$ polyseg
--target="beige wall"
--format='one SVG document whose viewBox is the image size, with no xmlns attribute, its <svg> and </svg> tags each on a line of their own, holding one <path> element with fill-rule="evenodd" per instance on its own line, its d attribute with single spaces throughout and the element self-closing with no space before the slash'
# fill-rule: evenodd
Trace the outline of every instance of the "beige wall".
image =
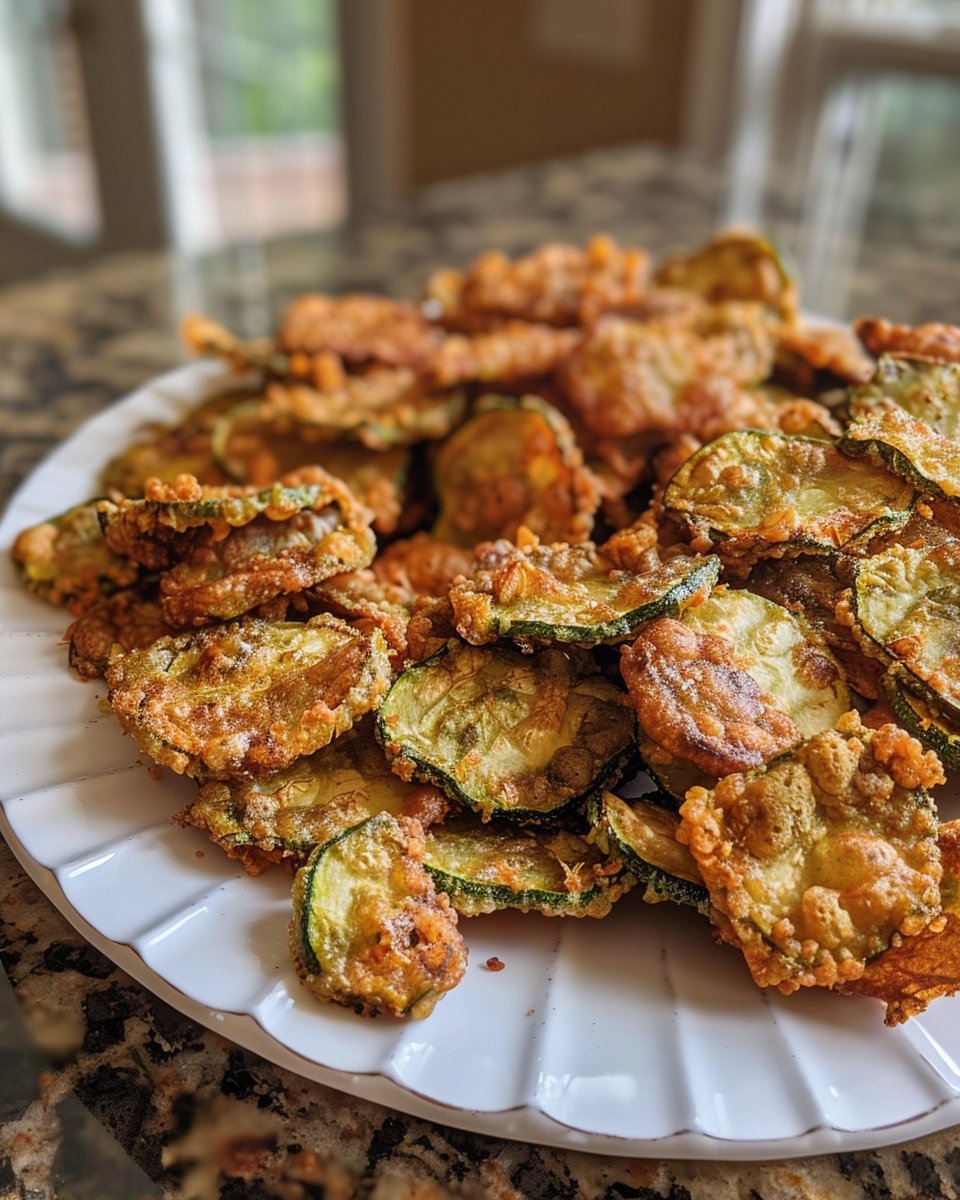
<svg viewBox="0 0 960 1200">
<path fill-rule="evenodd" d="M 403 183 L 415 187 L 442 179 L 632 141 L 677 142 L 681 132 L 684 59 L 694 0 L 626 0 L 639 9 L 622 25 L 628 35 L 606 47 L 602 36 L 589 47 L 578 46 L 575 38 L 559 48 L 549 29 L 551 0 L 408 0 L 402 28 L 405 90 Z M 591 0 L 559 0 L 569 15 L 571 2 L 598 18 L 617 9 Z"/>
</svg>

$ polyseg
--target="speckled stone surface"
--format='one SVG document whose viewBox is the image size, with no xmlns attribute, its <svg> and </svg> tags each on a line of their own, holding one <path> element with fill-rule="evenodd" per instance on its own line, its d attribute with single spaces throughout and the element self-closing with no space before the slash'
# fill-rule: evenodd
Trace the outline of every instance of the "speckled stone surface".
<svg viewBox="0 0 960 1200">
<path fill-rule="evenodd" d="M 763 1165 L 617 1159 L 498 1141 L 427 1123 L 300 1079 L 231 1045 L 168 1008 L 88 946 L 50 905 L 0 842 L 0 1123 L 0 1198 L 123 1200 L 140 1197 L 426 1200 L 448 1196 L 497 1200 L 848 1200 L 934 1200 L 960 1196 L 960 1130 L 883 1150 Z M 0 292 L 0 504 L 45 453 L 89 416 L 180 358 L 174 315 L 201 305 L 246 332 L 261 332 L 285 297 L 306 287 L 365 288 L 415 296 L 427 270 L 441 263 L 459 264 L 491 245 L 514 251 L 551 238 L 581 239 L 597 229 L 659 249 L 703 239 L 715 224 L 723 183 L 712 168 L 647 149 L 599 153 L 582 160 L 436 187 L 402 209 L 351 232 L 245 248 L 196 263 L 133 255 Z M 834 316 L 872 310 L 902 320 L 960 319 L 960 228 L 935 215 L 919 230 L 894 206 L 878 205 L 869 243 L 851 253 L 852 270 Z M 803 245 L 789 198 L 773 196 L 769 227 L 785 244 Z"/>
</svg>

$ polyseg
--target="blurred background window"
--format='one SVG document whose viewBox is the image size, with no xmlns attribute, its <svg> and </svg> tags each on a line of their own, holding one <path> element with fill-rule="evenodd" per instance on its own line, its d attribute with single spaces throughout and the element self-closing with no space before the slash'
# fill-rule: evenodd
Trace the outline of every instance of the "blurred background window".
<svg viewBox="0 0 960 1200">
<path fill-rule="evenodd" d="M 187 252 L 201 252 L 244 239 L 258 239 L 339 224 L 346 212 L 345 165 L 339 115 L 339 54 L 334 0 L 285 0 L 282 4 L 253 0 L 143 0 L 157 126 L 164 157 L 167 206 L 174 247 Z"/>
<path fill-rule="evenodd" d="M 109 251 L 167 246 L 189 259 L 228 247 L 253 262 L 259 244 L 287 235 L 332 228 L 438 182 L 612 146 L 657 143 L 726 167 L 716 221 L 760 224 L 787 245 L 806 280 L 806 300 L 827 313 L 844 310 L 853 254 L 871 231 L 897 223 L 915 243 L 955 217 L 960 166 L 960 0 L 0 0 L 0 278 L 14 278 Z M 790 203 L 770 205 L 771 181 Z"/>
<path fill-rule="evenodd" d="M 99 227 L 99 207 L 87 123 L 84 84 L 74 31 L 69 23 L 67 0 L 33 0 L 28 5 L 19 0 L 0 0 L 0 197 L 5 208 L 27 220 L 78 240 L 90 239 Z"/>
</svg>

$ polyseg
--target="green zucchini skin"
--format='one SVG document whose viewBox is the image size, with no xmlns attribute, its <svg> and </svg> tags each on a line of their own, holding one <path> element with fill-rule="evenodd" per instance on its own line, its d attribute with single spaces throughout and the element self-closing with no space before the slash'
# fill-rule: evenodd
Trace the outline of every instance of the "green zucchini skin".
<svg viewBox="0 0 960 1200">
<path fill-rule="evenodd" d="M 677 843 L 673 831 L 680 824 L 676 815 L 656 802 L 656 798 L 644 797 L 637 801 L 628 802 L 608 791 L 590 802 L 588 812 L 597 845 L 607 853 L 621 856 L 627 868 L 645 889 L 644 898 L 649 902 L 669 901 L 694 908 L 703 915 L 709 914 L 710 904 L 707 888 L 699 880 L 699 871 L 686 848 Z M 678 869 L 686 872 L 691 878 L 675 873 Z"/>
<path fill-rule="evenodd" d="M 960 540 L 949 538 L 935 545 L 907 546 L 894 545 L 855 564 L 850 606 L 854 632 L 866 652 L 888 664 L 888 671 L 910 691 L 922 696 L 940 712 L 960 721 L 960 682 L 945 663 L 960 654 L 960 617 L 956 616 L 960 594 Z"/>
<path fill-rule="evenodd" d="M 888 702 L 899 724 L 924 744 L 934 750 L 945 766 L 960 771 L 960 725 L 939 713 L 937 709 L 915 694 L 893 673 L 885 675 L 884 684 Z"/>
<path fill-rule="evenodd" d="M 363 1013 L 421 1017 L 428 1015 L 442 994 L 460 982 L 468 955 L 447 895 L 439 894 L 423 865 L 423 830 L 418 821 L 382 812 L 342 831 L 316 847 L 295 880 L 289 942 L 296 969 L 304 984 L 321 1000 L 343 1004 Z"/>
<path fill-rule="evenodd" d="M 406 670 L 394 683 L 377 714 L 377 736 L 400 777 L 415 777 L 438 786 L 451 798 L 488 818 L 497 816 L 526 823 L 551 823 L 560 812 L 584 801 L 602 787 L 614 784 L 635 756 L 635 717 L 620 701 L 621 691 L 594 671 L 592 662 L 572 660 L 564 651 L 552 647 L 527 656 L 505 646 L 477 647 L 452 640 L 433 657 Z M 499 771 L 495 755 L 499 753 L 508 761 Z"/>
<path fill-rule="evenodd" d="M 456 627 L 467 640 L 477 645 L 508 636 L 520 644 L 577 644 L 585 646 L 614 645 L 633 636 L 640 625 L 659 616 L 673 616 L 706 595 L 719 578 L 720 560 L 715 556 L 704 558 L 683 555 L 642 573 L 619 570 L 592 544 L 569 546 L 537 546 L 525 551 L 499 541 L 480 555 L 473 579 L 455 585 L 450 592 Z M 497 585 L 516 571 L 525 571 L 529 578 L 525 594 L 508 601 L 496 600 Z M 624 609 L 623 596 L 645 591 L 642 601 Z M 564 586 L 564 601 L 558 601 L 553 593 L 557 582 Z"/>
<path fill-rule="evenodd" d="M 614 902 L 633 885 L 633 879 L 622 867 L 611 863 L 597 846 L 572 833 L 522 829 L 499 821 L 481 822 L 472 816 L 455 817 L 427 831 L 424 864 L 439 890 L 446 892 L 460 915 L 471 916 L 506 908 L 539 912 L 546 916 L 604 917 Z M 568 874 L 577 877 L 584 868 L 593 876 L 593 882 L 580 890 L 563 886 Z M 522 876 L 523 886 L 517 886 L 517 876 Z M 513 885 L 504 881 L 505 877 L 513 877 Z"/>
<path fill-rule="evenodd" d="M 815 438 L 765 431 L 747 430 L 724 434 L 701 448 L 678 469 L 664 490 L 663 505 L 665 513 L 700 540 L 710 542 L 730 565 L 749 567 L 756 559 L 808 552 L 832 553 L 881 526 L 907 522 L 916 495 L 912 486 L 883 467 L 870 462 L 857 466 L 832 443 Z"/>
<path fill-rule="evenodd" d="M 960 438 L 960 364 L 944 362 L 918 356 L 885 354 L 880 357 L 875 373 L 870 382 L 848 390 L 848 405 L 854 419 L 881 413 L 891 404 L 934 429 L 948 439 Z"/>
</svg>

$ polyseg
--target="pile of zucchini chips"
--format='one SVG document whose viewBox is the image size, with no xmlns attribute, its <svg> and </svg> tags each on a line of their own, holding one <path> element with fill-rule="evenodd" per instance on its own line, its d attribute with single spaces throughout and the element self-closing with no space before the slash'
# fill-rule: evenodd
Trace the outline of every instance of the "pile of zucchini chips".
<svg viewBox="0 0 960 1200">
<path fill-rule="evenodd" d="M 677 904 L 742 953 L 756 984 L 789 993 L 810 985 L 882 998 L 894 1024 L 960 987 L 960 822 L 941 823 L 929 791 L 960 758 L 960 328 L 861 320 L 854 330 L 813 326 L 798 315 L 794 286 L 767 241 L 737 232 L 653 267 L 646 253 L 597 236 L 585 248 L 548 244 L 517 260 L 489 252 L 464 271 L 436 272 L 418 305 L 365 295 L 303 295 L 289 304 L 275 337 L 246 342 L 200 315 L 184 323 L 190 347 L 230 364 L 229 382 L 172 428 L 152 428 L 103 469 L 101 496 L 21 533 L 12 550 L 27 589 L 71 612 L 70 664 L 83 679 L 105 678 L 112 711 L 149 759 L 197 781 L 196 799 L 175 818 L 202 831 L 253 874 L 280 863 L 296 872 L 289 942 L 298 973 L 314 995 L 369 1013 L 424 1016 L 463 975 L 467 957 L 457 918 L 510 907 L 557 917 L 602 918 L 633 887 L 647 901 Z M 643 799 L 624 800 L 613 790 L 644 768 L 653 782 Z"/>
</svg>

